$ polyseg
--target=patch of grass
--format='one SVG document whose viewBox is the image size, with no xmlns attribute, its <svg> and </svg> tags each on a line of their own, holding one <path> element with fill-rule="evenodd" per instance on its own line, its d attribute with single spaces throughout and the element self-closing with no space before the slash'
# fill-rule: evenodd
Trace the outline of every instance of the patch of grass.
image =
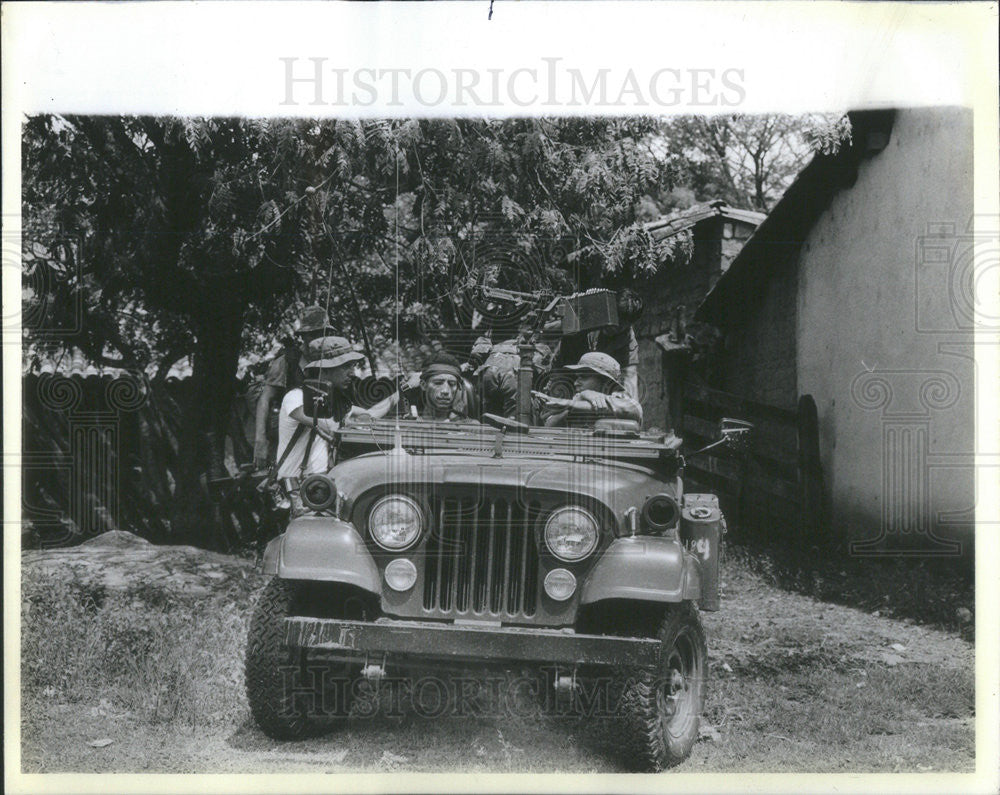
<svg viewBox="0 0 1000 795">
<path fill-rule="evenodd" d="M 352 717 L 343 731 L 330 736 L 283 744 L 266 738 L 251 722 L 241 682 L 245 630 L 259 578 L 230 577 L 211 597 L 195 598 L 156 586 L 139 586 L 123 592 L 69 583 L 62 577 L 43 575 L 25 580 L 22 595 L 22 683 L 26 770 L 275 770 L 322 763 L 354 770 L 582 771 L 613 772 L 629 769 L 613 723 L 595 718 L 541 714 L 530 693 L 513 686 L 526 672 L 503 671 L 500 691 L 484 686 L 439 717 L 430 717 L 403 698 L 399 709 L 386 689 L 379 694 L 380 711 Z M 974 674 L 971 666 L 908 660 L 887 668 L 878 653 L 890 640 L 872 627 L 894 624 L 775 589 L 757 573 L 763 565 L 744 556 L 728 559 L 723 574 L 727 596 L 723 611 L 703 615 L 709 635 L 710 671 L 705 721 L 719 732 L 699 742 L 680 772 L 717 771 L 878 771 L 971 770 L 974 758 Z M 88 741 L 106 734 L 115 744 L 96 753 Z M 953 637 L 935 641 L 960 655 L 967 646 Z M 451 682 L 449 674 L 434 667 L 426 674 Z M 495 691 L 506 697 L 497 706 Z"/>
<path fill-rule="evenodd" d="M 114 709 L 125 710 L 147 723 L 178 722 L 194 726 L 234 723 L 246 712 L 240 665 L 249 613 L 249 602 L 215 598 L 199 599 L 149 587 L 111 593 L 74 584 L 52 577 L 25 583 L 22 592 L 22 694 L 27 704 L 35 700 L 64 703 L 107 700 Z"/>
<path fill-rule="evenodd" d="M 908 618 L 920 623 L 957 632 L 966 640 L 974 641 L 975 584 L 972 568 L 967 560 L 950 558 L 854 557 L 839 549 L 813 547 L 807 550 L 771 545 L 752 545 L 728 545 L 726 554 L 772 584 L 825 601 L 841 604 L 896 618 Z"/>
<path fill-rule="evenodd" d="M 704 717 L 722 734 L 711 763 L 721 769 L 744 765 L 750 760 L 773 757 L 774 745 L 787 745 L 790 760 L 802 755 L 795 769 L 815 771 L 818 758 L 824 768 L 837 768 L 840 753 L 853 771 L 861 761 L 868 770 L 916 769 L 919 763 L 941 770 L 971 767 L 974 756 L 974 676 L 972 671 L 952 671 L 945 677 L 937 666 L 916 663 L 887 668 L 876 663 L 831 666 L 823 663 L 799 669 L 781 668 L 779 659 L 771 659 L 754 672 L 751 668 L 732 673 L 714 671 Z"/>
</svg>

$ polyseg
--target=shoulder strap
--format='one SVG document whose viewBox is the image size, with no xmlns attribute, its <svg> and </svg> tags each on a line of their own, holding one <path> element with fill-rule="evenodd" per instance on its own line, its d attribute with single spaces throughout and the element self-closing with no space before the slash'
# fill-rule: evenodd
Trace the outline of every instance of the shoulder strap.
<svg viewBox="0 0 1000 795">
<path fill-rule="evenodd" d="M 315 424 L 310 427 L 309 437 L 303 455 L 299 470 L 299 476 L 300 480 L 304 476 L 305 470 L 308 465 L 312 446 L 315 440 L 317 434 Z"/>
<path fill-rule="evenodd" d="M 270 481 L 276 480 L 278 472 L 297 442 L 305 431 L 305 426 L 300 423 L 296 427 L 291 438 L 277 461 L 268 477 Z"/>
</svg>

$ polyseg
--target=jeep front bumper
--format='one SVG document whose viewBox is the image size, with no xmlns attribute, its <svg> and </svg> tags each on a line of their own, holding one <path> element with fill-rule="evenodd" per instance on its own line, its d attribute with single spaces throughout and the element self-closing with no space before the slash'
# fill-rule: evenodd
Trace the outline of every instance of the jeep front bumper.
<svg viewBox="0 0 1000 795">
<path fill-rule="evenodd" d="M 653 667 L 659 663 L 661 646 L 659 640 L 598 635 L 587 635 L 553 629 L 445 624 L 383 619 L 372 622 L 294 617 L 285 619 L 285 643 L 289 646 L 323 653 L 330 656 L 362 659 L 370 655 L 386 655 L 457 661 L 549 663 L 634 667 Z"/>
</svg>

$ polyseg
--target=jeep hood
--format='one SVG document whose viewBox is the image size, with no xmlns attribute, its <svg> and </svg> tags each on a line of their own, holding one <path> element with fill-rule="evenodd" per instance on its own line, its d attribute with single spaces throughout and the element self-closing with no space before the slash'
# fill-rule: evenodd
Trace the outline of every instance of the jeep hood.
<svg viewBox="0 0 1000 795">
<path fill-rule="evenodd" d="M 359 496 L 373 488 L 384 489 L 387 485 L 412 486 L 425 485 L 449 491 L 467 488 L 473 493 L 488 493 L 490 489 L 522 489 L 529 493 L 547 492 L 596 500 L 608 507 L 619 522 L 630 507 L 641 508 L 646 499 L 658 493 L 668 493 L 680 499 L 678 480 L 664 480 L 651 470 L 632 464 L 602 460 L 578 461 L 566 456 L 525 456 L 497 457 L 462 453 L 398 454 L 389 452 L 363 455 L 340 463 L 330 472 L 345 503 L 353 503 Z"/>
</svg>

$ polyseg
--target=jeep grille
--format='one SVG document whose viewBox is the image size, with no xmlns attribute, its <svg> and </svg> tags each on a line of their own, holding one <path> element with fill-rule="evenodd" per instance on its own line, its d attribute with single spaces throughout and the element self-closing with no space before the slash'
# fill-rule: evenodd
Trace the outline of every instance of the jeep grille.
<svg viewBox="0 0 1000 795">
<path fill-rule="evenodd" d="M 443 498 L 434 502 L 435 530 L 428 539 L 423 599 L 423 609 L 437 613 L 496 617 L 502 619 L 531 617 L 536 613 L 539 557 L 534 535 L 534 518 L 538 515 L 539 505 L 525 506 L 512 499 L 502 498 L 483 500 Z"/>
</svg>

